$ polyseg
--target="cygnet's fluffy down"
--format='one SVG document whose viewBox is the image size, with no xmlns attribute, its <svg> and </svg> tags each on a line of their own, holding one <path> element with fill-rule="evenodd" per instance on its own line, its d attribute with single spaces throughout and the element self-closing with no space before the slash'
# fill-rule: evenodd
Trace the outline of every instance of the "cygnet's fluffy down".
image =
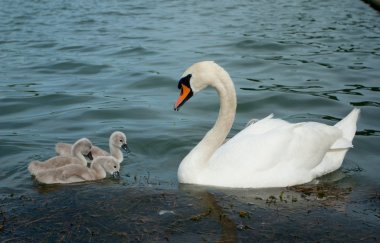
<svg viewBox="0 0 380 243">
<path fill-rule="evenodd" d="M 91 149 L 92 145 L 90 141 L 86 138 L 82 138 L 75 142 L 70 151 L 66 156 L 56 156 L 42 162 L 36 160 L 29 163 L 28 169 L 31 174 L 35 175 L 40 172 L 64 166 L 70 164 L 76 164 L 82 166 L 87 166 L 87 162 L 85 156 L 91 157 Z"/>
<path fill-rule="evenodd" d="M 36 174 L 36 179 L 40 182 L 46 184 L 61 184 L 72 183 L 97 180 L 105 178 L 108 173 L 115 177 L 119 177 L 120 164 L 111 156 L 100 156 L 93 160 L 90 168 L 80 165 L 76 164 L 72 164 L 57 168 L 40 172 Z"/>
<path fill-rule="evenodd" d="M 109 146 L 110 152 L 108 152 L 96 146 L 92 146 L 91 153 L 94 159 L 100 156 L 113 156 L 118 163 L 121 163 L 123 160 L 123 155 L 121 149 L 125 150 L 127 153 L 130 152 L 128 147 L 127 144 L 127 140 L 126 135 L 122 132 L 118 131 L 114 131 L 111 135 L 109 139 Z M 72 146 L 71 144 L 63 143 L 57 143 L 55 147 L 56 153 L 59 155 L 65 155 L 69 154 Z"/>
</svg>

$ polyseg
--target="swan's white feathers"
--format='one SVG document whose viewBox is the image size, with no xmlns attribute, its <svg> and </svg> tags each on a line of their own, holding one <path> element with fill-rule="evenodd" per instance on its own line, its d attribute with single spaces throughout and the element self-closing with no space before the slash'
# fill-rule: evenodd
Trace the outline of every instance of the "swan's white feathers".
<svg viewBox="0 0 380 243">
<path fill-rule="evenodd" d="M 236 96 L 233 83 L 227 72 L 215 63 L 207 61 L 194 64 L 186 71 L 184 75 L 191 73 L 190 85 L 197 93 L 208 86 L 214 87 L 219 94 L 221 107 L 218 118 L 213 127 L 183 160 L 178 169 L 178 182 L 185 183 L 229 187 L 249 188 L 276 187 L 290 186 L 309 182 L 317 177 L 333 171 L 340 167 L 346 153 L 352 146 L 352 140 L 355 134 L 357 121 L 360 110 L 355 108 L 349 115 L 334 126 L 313 122 L 304 122 L 293 124 L 283 120 L 274 118 L 272 114 L 261 120 L 250 122 L 247 127 L 223 144 L 224 140 L 228 134 L 234 120 L 236 109 Z"/>
<path fill-rule="evenodd" d="M 277 119 L 266 118 L 257 122 L 250 127 L 243 130 L 219 148 L 215 152 L 208 162 L 208 166 L 204 170 L 202 174 L 213 174 L 214 171 L 218 171 L 218 177 L 210 176 L 207 177 L 210 184 L 217 184 L 221 186 L 228 186 L 232 180 L 226 180 L 234 171 L 236 174 L 236 187 L 243 187 L 238 184 L 258 184 L 268 182 L 274 186 L 285 186 L 307 182 L 311 176 L 305 171 L 310 171 L 318 165 L 332 145 L 341 135 L 341 131 L 334 127 L 312 122 L 293 124 Z M 254 133 L 256 124 L 260 129 Z M 281 178 L 277 175 L 282 174 Z"/>
<path fill-rule="evenodd" d="M 342 131 L 342 136 L 333 144 L 331 148 L 326 154 L 321 162 L 311 173 L 316 177 L 318 177 L 336 170 L 342 165 L 345 156 L 349 148 L 353 147 L 352 143 L 356 130 L 356 123 L 360 114 L 360 109 L 354 108 L 346 117 L 333 126 L 336 127 Z"/>
<path fill-rule="evenodd" d="M 352 142 L 344 138 L 340 138 L 331 146 L 330 150 L 335 150 L 351 148 L 353 147 Z"/>
<path fill-rule="evenodd" d="M 343 137 L 350 141 L 352 141 L 357 129 L 356 123 L 359 117 L 360 113 L 360 109 L 354 108 L 345 118 L 333 125 L 343 131 Z"/>
</svg>

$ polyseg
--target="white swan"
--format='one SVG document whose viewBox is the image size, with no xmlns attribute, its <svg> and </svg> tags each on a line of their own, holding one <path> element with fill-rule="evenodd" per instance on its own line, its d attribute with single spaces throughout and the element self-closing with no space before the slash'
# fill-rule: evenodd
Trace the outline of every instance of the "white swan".
<svg viewBox="0 0 380 243">
<path fill-rule="evenodd" d="M 185 71 L 177 86 L 181 91 L 180 95 L 174 106 L 175 111 L 179 109 L 188 99 L 208 86 L 215 88 L 219 94 L 220 108 L 218 117 L 213 127 L 182 161 L 178 169 L 178 178 L 180 183 L 199 184 L 225 187 L 246 188 L 281 187 L 290 186 L 310 182 L 315 178 L 338 169 L 341 165 L 348 149 L 352 147 L 352 140 L 356 131 L 356 124 L 360 110 L 356 108 L 346 117 L 334 126 L 313 122 L 305 122 L 293 124 L 280 119 L 275 119 L 272 115 L 251 124 L 222 145 L 232 126 L 234 120 L 236 108 L 236 95 L 234 85 L 228 73 L 222 68 L 212 61 L 206 61 L 194 64 Z"/>
<path fill-rule="evenodd" d="M 31 174 L 34 175 L 39 172 L 50 169 L 64 166 L 70 164 L 77 164 L 83 166 L 87 166 L 87 162 L 85 156 L 92 158 L 91 154 L 91 150 L 92 144 L 87 138 L 83 138 L 76 141 L 67 155 L 63 156 L 56 156 L 42 162 L 37 160 L 33 161 L 28 165 L 28 169 Z"/>
<path fill-rule="evenodd" d="M 127 152 L 128 154 L 130 151 L 127 145 L 127 140 L 126 135 L 122 132 L 118 131 L 114 131 L 111 135 L 109 139 L 109 145 L 110 153 L 96 146 L 92 146 L 91 151 L 93 158 L 96 158 L 100 156 L 110 156 L 110 155 L 114 157 L 119 164 L 123 161 L 123 154 L 121 150 L 120 151 L 121 148 Z M 57 154 L 62 155 L 66 155 L 70 154 L 70 149 L 71 151 L 72 146 L 71 144 L 63 143 L 57 143 L 55 147 L 55 150 Z"/>
<path fill-rule="evenodd" d="M 102 179 L 106 177 L 107 173 L 111 174 L 116 177 L 120 176 L 119 175 L 120 165 L 112 156 L 100 156 L 92 161 L 90 168 L 81 165 L 75 164 L 70 164 L 65 166 L 39 172 L 35 175 L 36 180 L 42 183 L 47 184 L 62 184 L 80 182 L 86 181 L 90 181 Z"/>
</svg>

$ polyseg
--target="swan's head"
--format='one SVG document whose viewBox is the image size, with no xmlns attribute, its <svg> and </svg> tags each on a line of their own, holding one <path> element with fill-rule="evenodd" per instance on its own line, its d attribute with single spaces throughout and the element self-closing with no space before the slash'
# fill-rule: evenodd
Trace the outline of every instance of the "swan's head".
<svg viewBox="0 0 380 243">
<path fill-rule="evenodd" d="M 76 155 L 79 153 L 80 153 L 85 156 L 86 156 L 91 160 L 93 159 L 91 151 L 92 145 L 91 141 L 89 139 L 85 138 L 81 138 L 73 145 L 72 150 L 72 155 Z"/>
<path fill-rule="evenodd" d="M 225 78 L 221 75 L 229 75 L 218 65 L 212 61 L 205 61 L 199 62 L 194 64 L 187 69 L 183 74 L 180 79 L 178 85 L 178 89 L 180 89 L 180 94 L 174 106 L 174 110 L 178 111 L 181 106 L 186 103 L 186 101 L 196 94 L 210 85 L 212 86 L 216 86 L 219 80 Z"/>
<path fill-rule="evenodd" d="M 115 178 L 119 178 L 120 176 L 120 172 L 119 174 L 120 168 L 120 164 L 117 162 L 111 157 L 106 156 L 101 159 L 104 159 L 105 161 L 103 166 L 105 170 L 105 171 L 112 175 Z M 98 157 L 100 158 L 102 157 Z"/>
<path fill-rule="evenodd" d="M 112 145 L 118 148 L 122 148 L 124 150 L 128 153 L 130 153 L 131 152 L 127 144 L 127 140 L 126 136 L 123 132 L 117 131 L 116 131 L 112 133 L 110 141 L 111 141 Z"/>
</svg>

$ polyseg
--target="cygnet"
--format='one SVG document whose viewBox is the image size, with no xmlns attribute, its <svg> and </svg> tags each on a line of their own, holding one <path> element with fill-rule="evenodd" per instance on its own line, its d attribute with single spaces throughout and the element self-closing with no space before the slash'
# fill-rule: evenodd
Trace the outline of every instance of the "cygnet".
<svg viewBox="0 0 380 243">
<path fill-rule="evenodd" d="M 90 168 L 81 165 L 75 164 L 70 164 L 65 166 L 44 171 L 42 171 L 36 174 L 36 179 L 40 182 L 46 184 L 61 184 L 72 183 L 97 180 L 105 178 L 108 173 L 115 177 L 119 177 L 119 173 L 120 165 L 112 156 L 100 156 L 93 160 Z"/>
<path fill-rule="evenodd" d="M 86 138 L 82 138 L 75 142 L 70 151 L 67 155 L 63 156 L 56 156 L 42 162 L 37 160 L 30 162 L 28 169 L 31 174 L 35 175 L 40 172 L 43 171 L 64 166 L 70 164 L 77 164 L 81 166 L 87 166 L 87 162 L 85 156 L 92 158 L 91 151 L 92 143 Z"/>
<path fill-rule="evenodd" d="M 111 135 L 109 139 L 109 145 L 110 153 L 96 146 L 92 146 L 91 153 L 94 159 L 100 156 L 113 156 L 118 163 L 121 163 L 123 160 L 123 154 L 121 150 L 121 148 L 127 152 L 128 154 L 130 151 L 127 145 L 127 140 L 126 135 L 122 132 L 118 131 L 114 131 Z M 57 143 L 55 147 L 56 153 L 60 155 L 65 155 L 69 153 L 72 146 L 71 144 L 63 143 Z"/>
</svg>

